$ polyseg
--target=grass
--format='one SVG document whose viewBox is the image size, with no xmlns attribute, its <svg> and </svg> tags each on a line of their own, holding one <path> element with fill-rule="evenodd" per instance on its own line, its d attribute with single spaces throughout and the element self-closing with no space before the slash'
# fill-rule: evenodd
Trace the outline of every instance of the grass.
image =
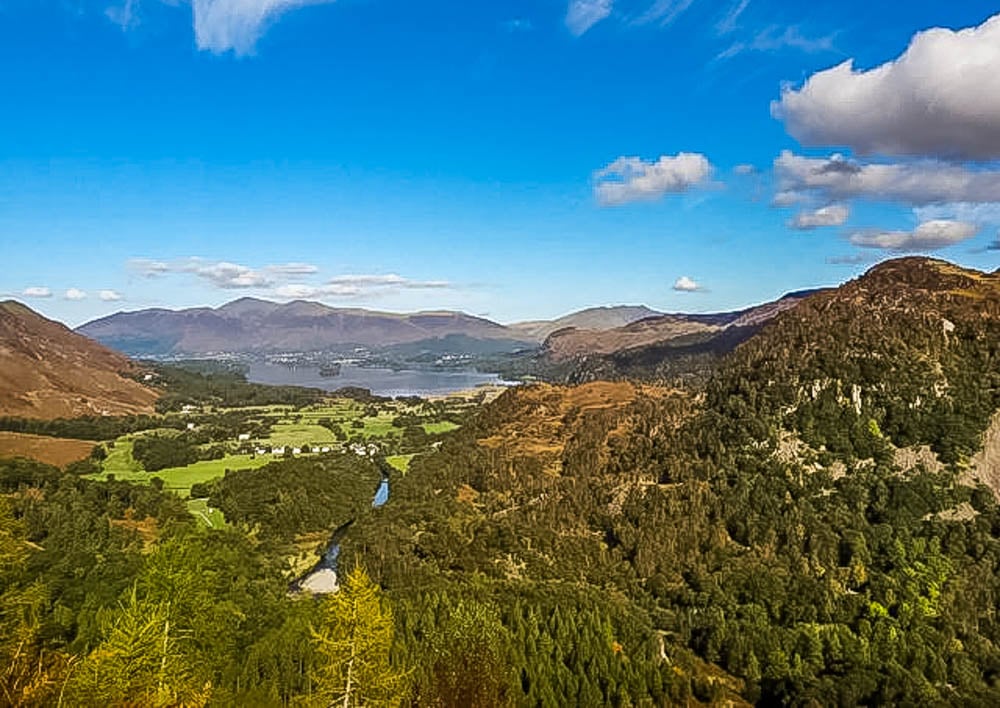
<svg viewBox="0 0 1000 708">
<path fill-rule="evenodd" d="M 415 454 L 406 454 L 402 455 L 394 455 L 385 457 L 387 463 L 399 471 L 405 474 L 408 471 L 410 464 L 415 456 Z"/>
<path fill-rule="evenodd" d="M 302 447 L 314 444 L 335 444 L 337 440 L 331 430 L 317 424 L 283 422 L 274 424 L 270 437 L 261 442 L 267 445 Z"/>
<path fill-rule="evenodd" d="M 186 505 L 189 512 L 201 523 L 206 527 L 210 529 L 223 529 L 226 525 L 226 521 L 223 513 L 218 509 L 209 506 L 207 499 L 190 499 Z"/>
<path fill-rule="evenodd" d="M 270 456 L 230 455 L 218 460 L 200 461 L 186 467 L 169 468 L 150 473 L 143 470 L 139 462 L 132 458 L 132 440 L 120 439 L 105 461 L 102 472 L 88 476 L 93 479 L 105 480 L 110 474 L 119 480 L 143 483 L 148 483 L 152 478 L 157 477 L 163 480 L 165 488 L 184 496 L 189 494 L 192 485 L 213 480 L 224 475 L 227 469 L 250 469 L 262 467 L 275 458 Z"/>
<path fill-rule="evenodd" d="M 427 434 L 434 434 L 450 432 L 459 428 L 460 426 L 450 421 L 439 421 L 441 422 L 427 423 L 423 424 L 423 428 Z"/>
</svg>

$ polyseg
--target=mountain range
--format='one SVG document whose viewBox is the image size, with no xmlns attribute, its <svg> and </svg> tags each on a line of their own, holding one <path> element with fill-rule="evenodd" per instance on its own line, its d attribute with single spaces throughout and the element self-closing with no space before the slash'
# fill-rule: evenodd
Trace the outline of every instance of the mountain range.
<svg viewBox="0 0 1000 708">
<path fill-rule="evenodd" d="M 484 356 L 542 348 L 546 355 L 561 361 L 582 354 L 603 355 L 691 335 L 711 334 L 761 321 L 797 301 L 794 295 L 777 302 L 739 311 L 714 314 L 665 314 L 643 306 L 593 307 L 555 319 L 505 325 L 461 312 L 437 311 L 399 314 L 357 309 L 334 308 L 317 302 L 298 301 L 282 304 L 246 297 L 215 308 L 196 308 L 180 310 L 154 309 L 117 313 L 82 325 L 77 332 L 131 356 L 208 356 L 220 354 L 260 354 L 298 352 L 349 352 L 356 348 L 381 350 L 408 358 L 449 353 Z"/>
</svg>

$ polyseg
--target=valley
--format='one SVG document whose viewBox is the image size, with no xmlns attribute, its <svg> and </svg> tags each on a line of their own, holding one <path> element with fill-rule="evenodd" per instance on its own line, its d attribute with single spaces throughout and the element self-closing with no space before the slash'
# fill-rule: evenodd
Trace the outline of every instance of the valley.
<svg viewBox="0 0 1000 708">
<path fill-rule="evenodd" d="M 0 518 L 15 562 L 3 577 L 5 598 L 20 597 L 41 582 L 36 614 L 10 620 L 31 641 L 31 662 L 13 663 L 8 676 L 35 682 L 39 706 L 61 689 L 85 704 L 115 681 L 119 695 L 131 695 L 159 674 L 140 672 L 123 684 L 114 641 L 150 612 L 167 612 L 179 642 L 166 653 L 150 647 L 145 655 L 179 663 L 167 681 L 174 700 L 207 705 L 285 705 L 309 694 L 324 660 L 313 635 L 329 608 L 356 601 L 392 629 L 391 665 L 407 673 L 402 691 L 418 706 L 461 697 L 471 705 L 681 705 L 990 703 L 1000 695 L 991 672 L 1000 665 L 1000 631 L 990 619 L 1000 586 L 1000 474 L 994 453 L 1000 389 L 1000 276 L 919 257 L 888 261 L 838 288 L 800 294 L 765 308 L 678 326 L 678 316 L 648 318 L 607 334 L 561 330 L 547 335 L 551 351 L 583 365 L 577 349 L 561 350 L 551 342 L 570 336 L 619 369 L 602 379 L 598 370 L 510 387 L 488 387 L 431 398 L 251 383 L 234 361 L 140 362 L 136 374 L 153 394 L 155 411 L 123 416 L 0 419 L 18 457 L 0 461 Z M 700 344 L 731 336 L 730 344 L 689 359 L 692 333 Z M 75 443 L 73 456 L 43 460 L 38 445 L 49 455 Z M 673 344 L 646 337 L 649 330 L 667 330 Z"/>
</svg>

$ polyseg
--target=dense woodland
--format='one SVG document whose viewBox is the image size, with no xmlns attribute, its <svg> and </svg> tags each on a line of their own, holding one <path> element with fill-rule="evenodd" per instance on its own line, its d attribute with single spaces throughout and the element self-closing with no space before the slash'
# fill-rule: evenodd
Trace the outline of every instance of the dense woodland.
<svg viewBox="0 0 1000 708">
<path fill-rule="evenodd" d="M 361 456 L 276 461 L 256 471 L 235 471 L 194 491 L 226 514 L 226 530 L 202 530 L 177 497 L 150 486 L 84 480 L 66 471 L 23 461 L 0 462 L 0 703 L 23 705 L 176 705 L 642 706 L 709 703 L 777 705 L 997 705 L 1000 701 L 1000 511 L 994 491 L 970 478 L 969 464 L 1000 405 L 1000 291 L 989 278 L 931 262 L 901 261 L 831 293 L 820 293 L 784 314 L 714 367 L 696 388 L 598 383 L 576 388 L 537 386 L 510 390 L 392 479 L 390 503 L 374 509 L 370 500 L 385 468 Z M 339 562 L 342 591 L 320 599 L 290 593 L 289 552 L 310 538 L 319 552 L 329 533 L 350 521 Z M 933 454 L 901 455 L 925 445 Z"/>
</svg>

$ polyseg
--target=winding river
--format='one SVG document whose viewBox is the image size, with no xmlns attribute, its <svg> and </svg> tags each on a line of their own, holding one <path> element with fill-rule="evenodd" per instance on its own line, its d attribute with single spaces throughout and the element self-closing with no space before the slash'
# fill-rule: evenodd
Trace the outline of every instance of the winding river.
<svg viewBox="0 0 1000 708">
<path fill-rule="evenodd" d="M 326 551 L 310 572 L 292 584 L 292 591 L 304 591 L 315 595 L 332 594 L 339 590 L 337 571 L 337 564 L 341 549 L 341 542 L 345 534 L 354 523 L 352 519 L 336 529 L 333 533 Z M 386 462 L 379 461 L 382 477 L 373 499 L 372 506 L 377 509 L 389 501 L 390 491 L 390 484 Z"/>
</svg>

